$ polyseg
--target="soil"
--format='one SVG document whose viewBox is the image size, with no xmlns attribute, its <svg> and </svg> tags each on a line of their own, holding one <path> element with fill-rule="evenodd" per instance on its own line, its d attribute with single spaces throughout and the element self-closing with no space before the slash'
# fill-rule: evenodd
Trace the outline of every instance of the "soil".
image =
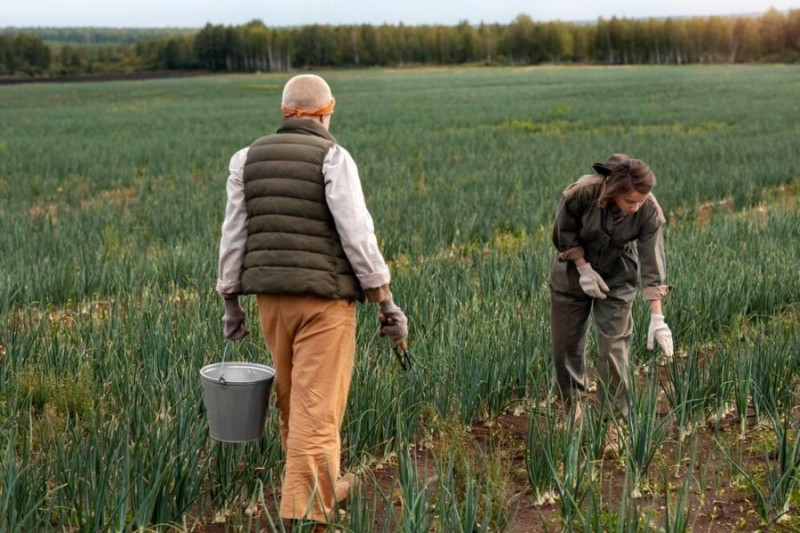
<svg viewBox="0 0 800 533">
<path fill-rule="evenodd" d="M 789 531 L 795 529 L 764 525 L 756 511 L 755 497 L 747 486 L 733 481 L 728 473 L 734 471 L 715 442 L 713 426 L 697 429 L 695 477 L 690 487 L 688 531 L 702 532 L 753 531 Z M 469 432 L 473 443 L 486 453 L 500 454 L 504 459 L 509 473 L 507 495 L 512 504 L 513 519 L 509 531 L 517 533 L 534 533 L 560 530 L 561 522 L 559 501 L 537 506 L 527 481 L 525 470 L 525 455 L 529 418 L 508 412 L 490 423 L 476 423 Z M 651 513 L 657 525 L 662 526 L 666 507 L 663 489 L 665 482 L 669 484 L 670 506 L 674 506 L 686 472 L 688 462 L 686 446 L 681 450 L 683 457 L 677 461 L 679 450 L 676 434 L 660 449 L 649 479 L 650 485 L 643 487 L 640 508 L 641 517 Z M 625 466 L 623 461 L 613 456 L 603 458 L 600 490 L 603 512 L 600 518 L 604 530 L 616 529 L 622 491 L 625 484 Z M 397 493 L 399 485 L 397 467 L 395 463 L 371 472 L 364 488 L 368 499 L 377 503 L 375 531 L 381 531 L 388 511 L 386 500 L 391 501 L 396 515 L 401 513 L 401 501 Z M 764 452 L 739 440 L 739 422 L 730 416 L 719 423 L 718 439 L 743 445 L 745 470 L 763 463 Z M 433 451 L 416 449 L 414 458 L 420 478 L 432 479 L 435 474 Z M 195 531 L 221 532 L 230 530 L 230 524 L 214 524 L 210 517 L 194 526 Z M 751 425 L 748 429 L 748 440 L 762 441 L 767 431 Z M 253 531 L 270 531 L 265 518 L 261 517 Z M 273 507 L 270 512 L 278 516 Z"/>
<path fill-rule="evenodd" d="M 718 420 L 710 418 L 693 430 L 693 437 L 680 442 L 677 426 L 668 428 L 666 437 L 649 470 L 649 478 L 643 482 L 641 498 L 637 507 L 639 516 L 649 516 L 656 529 L 664 526 L 667 505 L 673 509 L 681 490 L 693 450 L 695 462 L 688 498 L 688 531 L 698 532 L 759 531 L 798 531 L 795 519 L 783 526 L 774 523 L 765 524 L 758 515 L 756 497 L 722 450 L 721 446 L 749 473 L 759 473 L 763 485 L 765 458 L 768 454 L 774 459 L 775 446 L 771 428 L 757 424 L 755 416 L 748 416 L 745 440 L 740 439 L 741 425 L 735 414 L 730 413 Z M 508 531 L 518 533 L 561 532 L 561 520 L 559 500 L 537 506 L 527 479 L 525 460 L 530 418 L 525 409 L 513 409 L 490 421 L 475 423 L 462 434 L 471 459 L 478 461 L 489 456 L 500 460 L 507 475 L 506 495 L 512 520 Z M 395 525 L 387 522 L 390 503 L 397 517 L 402 512 L 397 463 L 389 460 L 361 477 L 366 498 L 377 505 L 374 531 L 392 531 Z M 598 480 L 601 512 L 597 518 L 603 531 L 616 530 L 620 520 L 618 513 L 627 482 L 624 459 L 608 454 L 603 457 Z M 411 451 L 419 479 L 435 480 L 435 455 L 437 448 L 446 449 L 450 436 L 445 432 L 436 437 L 427 437 L 427 445 L 417 441 Z M 213 524 L 209 518 L 194 525 L 193 531 L 221 532 L 230 530 L 231 525 Z M 658 415 L 661 419 L 670 412 L 663 392 L 659 400 Z M 261 526 L 252 531 L 271 531 L 261 516 Z M 662 383 L 666 382 L 666 369 L 661 368 Z M 668 487 L 669 503 L 665 497 L 664 486 Z M 278 514 L 272 506 L 270 513 Z"/>
</svg>

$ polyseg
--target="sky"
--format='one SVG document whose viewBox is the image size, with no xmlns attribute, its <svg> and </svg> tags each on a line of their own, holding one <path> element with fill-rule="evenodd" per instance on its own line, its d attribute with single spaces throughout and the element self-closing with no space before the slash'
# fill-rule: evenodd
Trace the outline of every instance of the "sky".
<svg viewBox="0 0 800 533">
<path fill-rule="evenodd" d="M 401 22 L 407 25 L 432 24 L 454 25 L 463 19 L 473 23 L 486 22 L 510 23 L 519 13 L 529 14 L 534 20 L 592 21 L 600 17 L 634 17 L 699 16 L 761 13 L 772 7 L 782 10 L 800 7 L 800 0 L 530 0 L 273 0 L 61 0 L 0 0 L 0 27 L 12 26 L 21 27 L 37 26 L 170 27 L 197 28 L 207 23 L 233 25 L 243 24 L 258 17 L 268 26 L 293 26 L 317 23 L 322 24 L 396 24 Z"/>
</svg>

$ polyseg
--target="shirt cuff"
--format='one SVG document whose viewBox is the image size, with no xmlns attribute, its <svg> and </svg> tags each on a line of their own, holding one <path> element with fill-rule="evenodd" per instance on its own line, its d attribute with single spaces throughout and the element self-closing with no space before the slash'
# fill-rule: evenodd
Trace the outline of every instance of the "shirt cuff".
<svg viewBox="0 0 800 533">
<path fill-rule="evenodd" d="M 241 280 L 226 280 L 218 279 L 216 286 L 216 291 L 220 294 L 224 296 L 231 296 L 239 294 L 241 291 Z"/>
<path fill-rule="evenodd" d="M 360 284 L 365 291 L 374 288 L 380 288 L 389 284 L 391 279 L 388 267 L 375 272 L 365 274 L 355 273 L 358 279 Z"/>
<path fill-rule="evenodd" d="M 388 284 L 387 284 L 380 287 L 369 289 L 364 290 L 366 298 L 368 302 L 375 303 L 383 301 L 391 297 L 391 293 Z"/>
<path fill-rule="evenodd" d="M 581 246 L 577 246 L 568 249 L 558 254 L 558 259 L 562 261 L 574 261 L 580 259 L 584 257 L 584 250 Z"/>
<path fill-rule="evenodd" d="M 643 298 L 649 301 L 658 300 L 664 300 L 672 289 L 672 286 L 668 285 L 662 285 L 660 286 L 646 287 L 642 290 L 642 294 Z"/>
</svg>

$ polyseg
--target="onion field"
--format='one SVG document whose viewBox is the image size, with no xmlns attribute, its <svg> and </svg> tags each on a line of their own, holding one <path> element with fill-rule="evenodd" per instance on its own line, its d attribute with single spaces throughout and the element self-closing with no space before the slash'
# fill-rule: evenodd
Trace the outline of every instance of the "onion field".
<svg viewBox="0 0 800 533">
<path fill-rule="evenodd" d="M 384 255 L 393 273 L 392 292 L 410 318 L 410 346 L 419 364 L 407 375 L 396 366 L 388 341 L 377 336 L 377 306 L 360 306 L 356 364 L 342 436 L 344 469 L 360 474 L 362 491 L 333 520 L 342 531 L 470 532 L 475 531 L 705 531 L 798 530 L 800 518 L 800 66 L 694 66 L 616 68 L 566 67 L 322 71 L 338 101 L 330 130 L 355 158 Z M 284 531 L 277 509 L 283 460 L 274 408 L 261 441 L 245 445 L 223 444 L 209 439 L 198 370 L 223 357 L 222 301 L 214 291 L 228 160 L 235 151 L 277 128 L 284 73 L 127 82 L 0 86 L 0 531 Z M 566 426 L 551 391 L 548 277 L 556 253 L 549 236 L 560 191 L 615 151 L 649 162 L 658 179 L 654 192 L 665 211 L 668 282 L 675 287 L 663 306 L 675 338 L 676 356 L 668 361 L 645 348 L 649 306 L 639 298 L 634 307 L 633 377 L 628 421 L 590 415 Z M 253 298 L 243 298 L 251 335 L 228 351 L 234 359 L 270 364 Z M 616 456 L 603 455 L 603 439 L 610 423 L 618 426 L 623 448 Z M 594 362 L 597 348 L 590 339 L 587 359 Z"/>
</svg>

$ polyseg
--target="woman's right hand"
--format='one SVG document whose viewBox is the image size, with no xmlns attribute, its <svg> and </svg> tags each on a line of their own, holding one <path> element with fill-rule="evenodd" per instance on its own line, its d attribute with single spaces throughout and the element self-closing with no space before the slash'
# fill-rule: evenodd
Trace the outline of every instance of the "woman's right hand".
<svg viewBox="0 0 800 533">
<path fill-rule="evenodd" d="M 609 291 L 609 288 L 602 278 L 592 267 L 588 262 L 587 262 L 582 265 L 577 267 L 579 274 L 579 281 L 581 288 L 585 293 L 593 298 L 600 299 L 605 299 L 606 295 Z"/>
</svg>

